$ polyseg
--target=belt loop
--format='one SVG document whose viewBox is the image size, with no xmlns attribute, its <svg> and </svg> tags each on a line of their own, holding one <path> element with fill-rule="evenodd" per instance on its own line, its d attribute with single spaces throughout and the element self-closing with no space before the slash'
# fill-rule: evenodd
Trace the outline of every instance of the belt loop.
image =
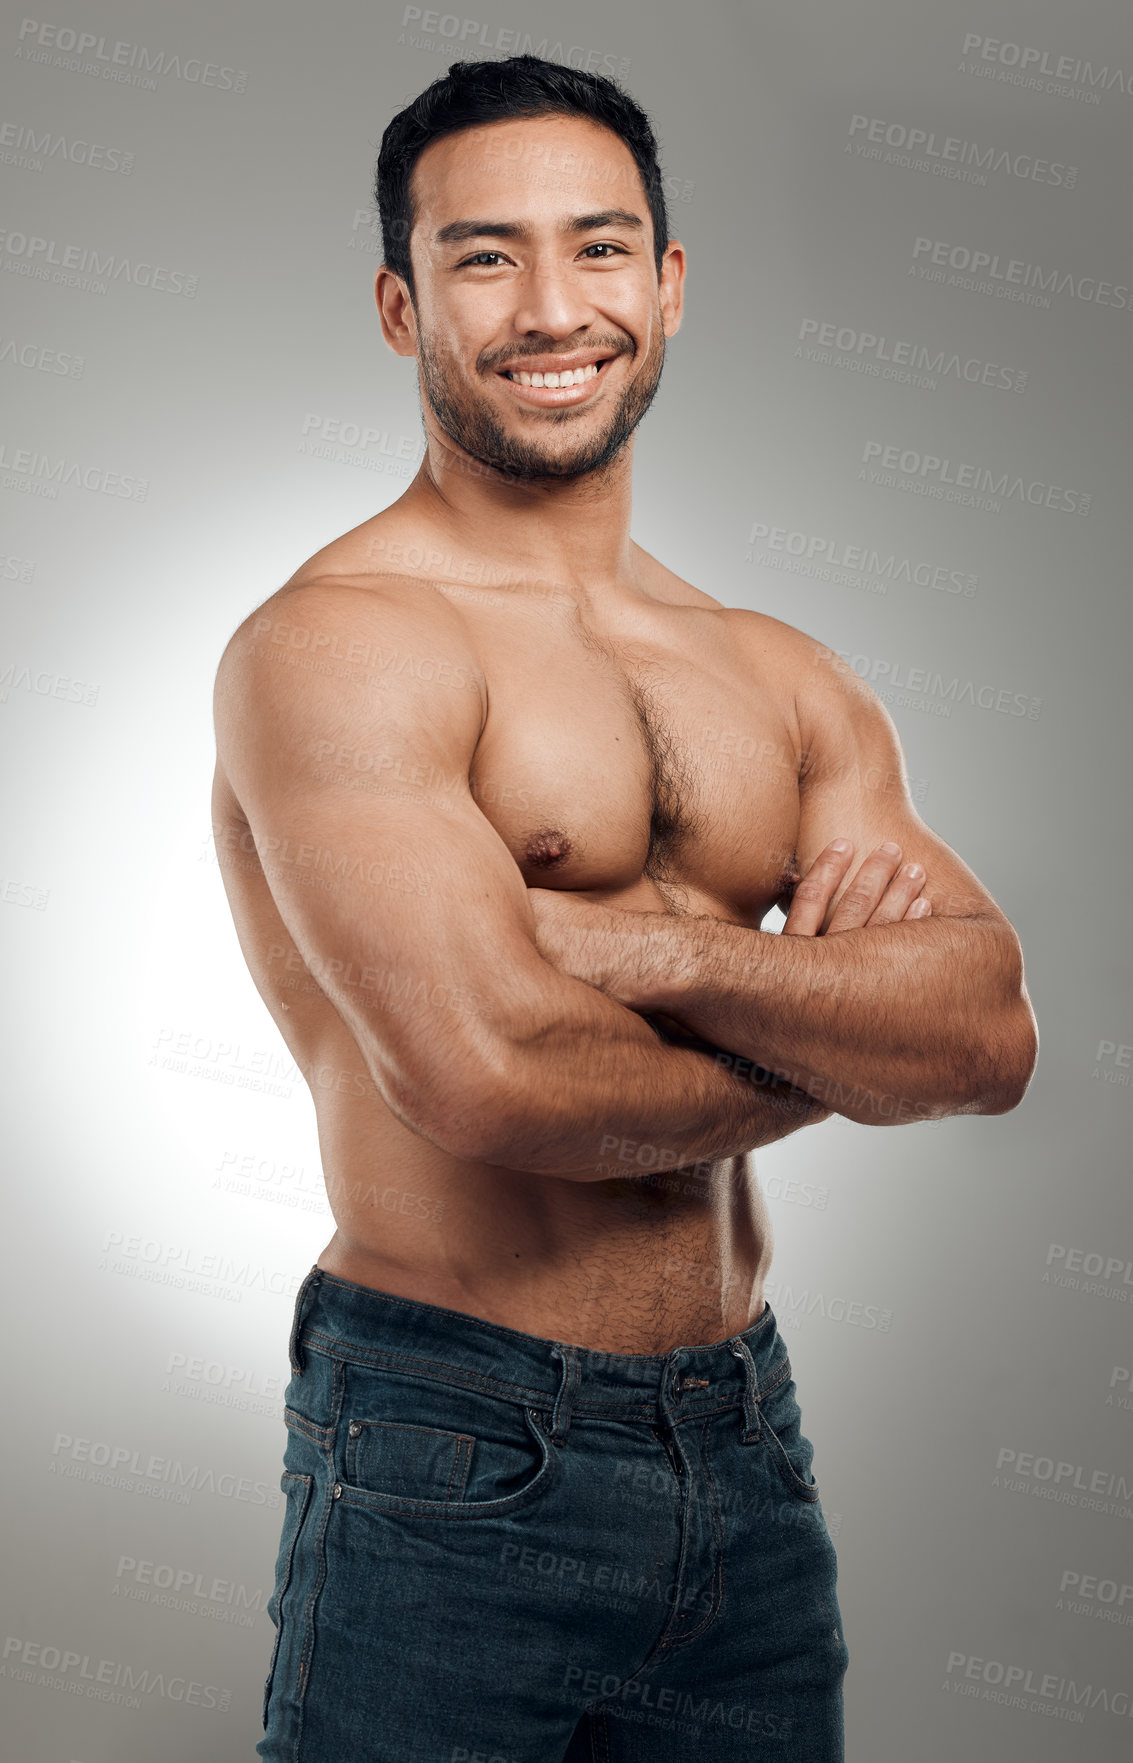
<svg viewBox="0 0 1133 1763">
<path fill-rule="evenodd" d="M 312 1267 L 303 1280 L 297 1292 L 289 1341 L 289 1359 L 293 1375 L 303 1376 L 304 1366 L 299 1337 L 309 1294 L 318 1286 L 322 1271 L 316 1262 Z"/>
<path fill-rule="evenodd" d="M 580 1368 L 575 1350 L 572 1346 L 555 1343 L 551 1347 L 552 1356 L 561 1359 L 563 1366 L 562 1376 L 552 1415 L 551 1439 L 558 1445 L 563 1445 L 569 1428 L 573 1404 L 580 1380 Z"/>
<path fill-rule="evenodd" d="M 741 1437 L 744 1444 L 751 1443 L 760 1438 L 760 1425 L 758 1405 L 760 1399 L 758 1376 L 753 1358 L 747 1343 L 741 1335 L 730 1339 L 727 1344 L 734 1355 L 744 1365 L 745 1383 L 743 1403 L 744 1425 Z"/>
</svg>

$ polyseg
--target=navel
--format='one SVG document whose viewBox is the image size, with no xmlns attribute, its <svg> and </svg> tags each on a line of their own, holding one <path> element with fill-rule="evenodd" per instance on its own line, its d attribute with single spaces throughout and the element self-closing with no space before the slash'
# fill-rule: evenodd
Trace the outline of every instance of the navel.
<svg viewBox="0 0 1133 1763">
<path fill-rule="evenodd" d="M 543 829 L 529 838 L 526 848 L 526 861 L 538 867 L 547 868 L 557 865 L 570 856 L 572 849 L 571 840 L 563 833 L 555 829 Z"/>
</svg>

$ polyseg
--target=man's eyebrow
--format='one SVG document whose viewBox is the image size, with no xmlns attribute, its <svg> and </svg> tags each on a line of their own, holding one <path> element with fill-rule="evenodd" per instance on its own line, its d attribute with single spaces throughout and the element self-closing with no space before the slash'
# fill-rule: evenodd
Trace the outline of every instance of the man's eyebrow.
<svg viewBox="0 0 1133 1763">
<path fill-rule="evenodd" d="M 436 243 L 462 242 L 481 237 L 494 237 L 524 241 L 531 237 L 531 228 L 524 223 L 493 220 L 464 220 L 451 222 L 437 230 L 434 236 Z M 613 208 L 589 214 L 572 217 L 562 223 L 559 230 L 566 235 L 613 226 L 633 227 L 644 230 L 644 222 L 641 217 L 627 210 Z"/>
</svg>

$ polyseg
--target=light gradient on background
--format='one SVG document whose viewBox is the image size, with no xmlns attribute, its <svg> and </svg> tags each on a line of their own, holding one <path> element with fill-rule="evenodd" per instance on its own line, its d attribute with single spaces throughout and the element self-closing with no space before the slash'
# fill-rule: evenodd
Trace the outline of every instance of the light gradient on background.
<svg viewBox="0 0 1133 1763">
<path fill-rule="evenodd" d="M 893 710 L 920 812 L 978 873 L 1021 932 L 1043 1045 L 1032 1091 L 1014 1114 L 884 1132 L 835 1120 L 759 1155 L 778 1242 L 768 1295 L 789 1345 L 841 1568 L 850 1763 L 1116 1761 L 1133 1733 L 1133 1222 L 1128 1173 L 1133 1023 L 1123 899 L 1129 852 L 1120 810 L 1127 748 L 1133 252 L 1126 223 L 1133 92 L 1133 20 L 1125 4 L 992 4 L 958 19 L 925 3 L 481 3 L 465 16 L 379 3 L 70 6 L 0 26 L 2 702 L 9 751 L 2 897 L 10 954 L 8 1185 L 9 1437 L 3 1465 L 10 1552 L 1 1665 L 9 1757 L 44 1763 L 236 1763 L 252 1755 L 268 1658 L 291 1297 L 330 1233 L 309 1093 L 244 970 L 209 836 L 212 677 L 231 630 L 314 550 L 397 497 L 421 457 L 415 372 L 383 347 L 372 303 L 371 167 L 385 122 L 458 53 L 536 51 L 620 76 L 659 130 L 674 232 L 691 256 L 686 317 L 636 449 L 634 537 L 676 571 L 723 601 L 782 617 L 851 659 Z"/>
</svg>

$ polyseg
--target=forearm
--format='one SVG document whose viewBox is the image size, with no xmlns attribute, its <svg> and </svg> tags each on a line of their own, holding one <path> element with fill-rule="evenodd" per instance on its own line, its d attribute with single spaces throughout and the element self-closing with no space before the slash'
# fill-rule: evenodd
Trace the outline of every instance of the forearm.
<svg viewBox="0 0 1133 1763">
<path fill-rule="evenodd" d="M 1009 1097 L 1031 1021 L 1023 990 L 1017 940 L 1007 922 L 987 916 L 947 917 L 862 928 L 827 937 L 780 936 L 708 918 L 642 913 L 607 913 L 602 931 L 606 989 L 635 1008 L 664 1009 L 694 1030 L 767 1067 L 850 1119 L 881 1125 L 966 1111 L 992 1112 Z"/>
<path fill-rule="evenodd" d="M 452 1138 L 451 1150 L 505 1167 L 585 1182 L 731 1157 L 767 1145 L 829 1115 L 826 1106 L 769 1072 L 754 1069 L 675 1023 L 652 1027 L 636 1012 L 575 981 L 566 981 L 567 997 L 553 1018 L 528 1035 L 512 1034 L 496 1045 L 471 1085 L 444 1085 L 439 1096 L 440 1106 L 425 1121 L 425 1132 L 438 1143 Z M 454 1110 L 454 1095 L 465 1098 Z"/>
<path fill-rule="evenodd" d="M 535 1050 L 522 1087 L 529 1106 L 514 1117 L 513 1128 L 498 1160 L 508 1166 L 578 1180 L 594 1180 L 721 1159 L 763 1147 L 828 1116 L 828 1108 L 787 1081 L 735 1057 L 712 1042 L 683 1035 L 680 1023 L 662 1024 L 663 1040 L 632 1011 L 626 1011 L 633 1028 L 614 1022 L 610 1035 L 597 1034 L 582 1044 L 569 1029 Z"/>
</svg>

